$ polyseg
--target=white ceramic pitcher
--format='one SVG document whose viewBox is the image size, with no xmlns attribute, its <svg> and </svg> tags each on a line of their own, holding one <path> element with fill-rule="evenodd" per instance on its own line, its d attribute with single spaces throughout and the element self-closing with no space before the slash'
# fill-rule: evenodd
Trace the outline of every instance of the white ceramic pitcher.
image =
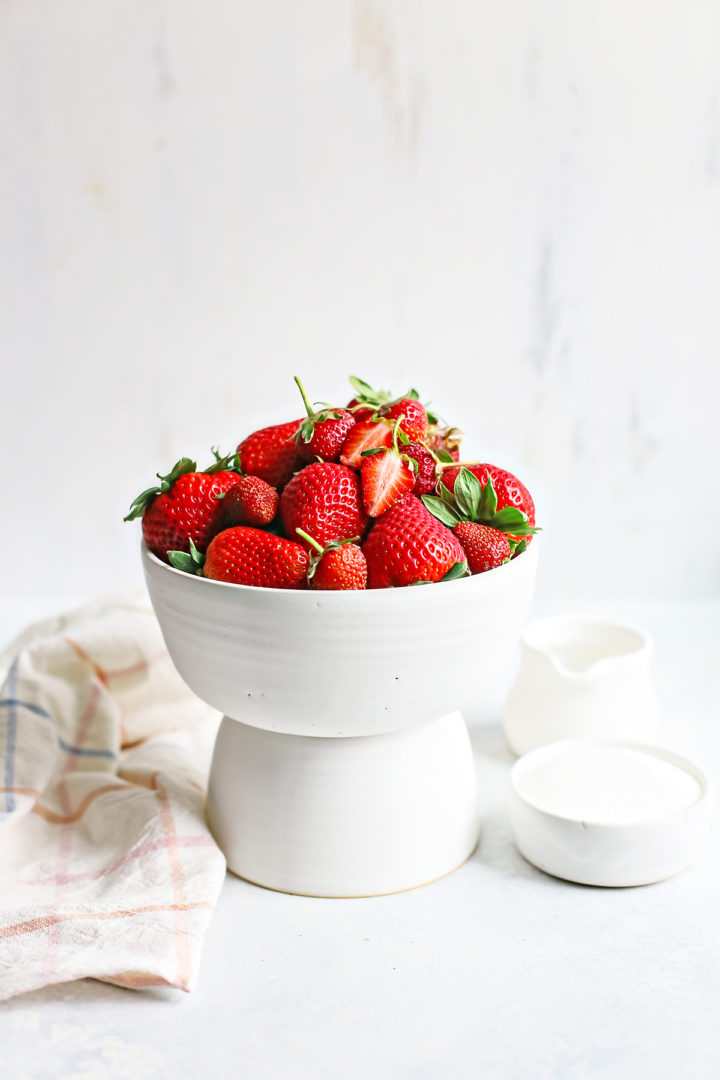
<svg viewBox="0 0 720 1080">
<path fill-rule="evenodd" d="M 521 637 L 522 659 L 520 670 L 506 702 L 503 724 L 506 739 L 512 751 L 519 755 L 556 740 L 578 737 L 596 737 L 651 742 L 655 740 L 659 716 L 658 701 L 651 674 L 652 640 L 645 632 L 624 624 L 576 616 L 555 616 L 530 623 Z"/>
</svg>

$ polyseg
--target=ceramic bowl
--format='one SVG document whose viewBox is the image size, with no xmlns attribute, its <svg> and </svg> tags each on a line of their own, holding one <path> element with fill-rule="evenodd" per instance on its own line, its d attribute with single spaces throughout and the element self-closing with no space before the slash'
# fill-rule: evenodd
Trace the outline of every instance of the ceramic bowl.
<svg viewBox="0 0 720 1080">
<path fill-rule="evenodd" d="M 277 734 L 225 718 L 219 730 L 209 786 L 207 811 L 209 824 L 233 871 L 252 882 L 286 892 L 328 897 L 356 897 L 398 892 L 434 881 L 461 866 L 474 850 L 480 837 L 476 775 L 468 732 L 461 714 L 457 712 L 407 730 L 382 735 L 329 738 Z"/>
<path fill-rule="evenodd" d="M 714 797 L 707 777 L 692 761 L 656 745 L 608 739 L 579 738 L 557 741 L 529 752 L 516 762 L 511 772 L 510 815 L 517 846 L 527 860 L 550 875 L 576 883 L 609 887 L 635 886 L 659 882 L 689 867 L 698 857 L 706 841 Z M 551 769 L 555 789 L 567 783 L 577 786 L 572 774 L 572 753 L 601 754 L 607 749 L 618 750 L 641 760 L 659 761 L 687 776 L 694 791 L 688 803 L 675 805 L 669 795 L 666 806 L 652 813 L 636 808 L 634 812 L 618 812 L 628 794 L 618 795 L 618 785 L 626 788 L 633 783 L 633 772 L 625 765 L 624 776 L 612 770 L 607 775 L 604 811 L 585 821 L 577 814 L 552 812 L 539 805 L 532 776 Z M 564 768 L 564 759 L 569 758 L 569 769 Z"/>
<path fill-rule="evenodd" d="M 378 734 L 416 726 L 462 707 L 496 672 L 517 641 L 532 601 L 537 561 L 536 541 L 520 557 L 491 571 L 465 579 L 408 588 L 346 592 L 276 590 L 218 582 L 185 574 L 160 561 L 143 545 L 142 558 L 150 596 L 172 659 L 184 680 L 205 702 L 243 723 L 273 731 L 314 736 L 346 736 Z"/>
<path fill-rule="evenodd" d="M 143 547 L 142 558 L 150 596 L 172 659 L 184 680 L 205 701 L 226 714 L 218 734 L 208 791 L 208 819 L 232 871 L 258 884 L 288 892 L 335 897 L 379 894 L 415 887 L 446 874 L 467 859 L 477 844 L 479 829 L 475 772 L 470 742 L 460 709 L 495 673 L 514 647 L 532 601 L 537 561 L 536 541 L 525 553 L 506 565 L 470 578 L 411 588 L 350 592 L 294 591 L 247 587 L 193 577 L 164 564 Z"/>
</svg>

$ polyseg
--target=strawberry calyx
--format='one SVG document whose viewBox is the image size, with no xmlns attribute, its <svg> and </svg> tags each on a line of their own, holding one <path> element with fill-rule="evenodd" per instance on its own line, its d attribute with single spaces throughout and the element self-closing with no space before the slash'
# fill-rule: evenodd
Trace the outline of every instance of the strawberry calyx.
<svg viewBox="0 0 720 1080">
<path fill-rule="evenodd" d="M 355 536 L 350 538 L 340 539 L 332 539 L 324 546 L 315 539 L 300 527 L 296 527 L 295 532 L 304 540 L 311 545 L 314 550 L 309 553 L 310 561 L 307 576 L 308 584 L 312 579 L 324 555 L 329 552 L 337 550 L 346 545 L 359 543 L 361 537 Z"/>
<path fill-rule="evenodd" d="M 160 484 L 149 488 L 144 491 L 133 500 L 128 513 L 123 520 L 130 521 L 142 516 L 149 503 L 158 495 L 168 493 L 180 477 L 197 471 L 197 463 L 189 458 L 183 456 L 172 468 L 169 473 L 164 475 L 157 473 Z M 222 471 L 235 471 L 242 475 L 237 452 L 222 457 L 216 448 L 211 448 L 215 460 L 210 466 L 200 471 L 206 474 L 212 474 Z"/>
<path fill-rule="evenodd" d="M 184 457 L 180 459 L 166 475 L 156 474 L 161 483 L 145 490 L 133 500 L 128 513 L 123 520 L 129 521 L 142 516 L 147 506 L 157 495 L 169 492 L 176 481 L 183 475 L 196 472 L 197 464 L 189 458 Z"/>
<path fill-rule="evenodd" d="M 323 407 L 318 410 L 314 410 L 308 399 L 304 388 L 299 378 L 294 375 L 294 380 L 300 392 L 308 417 L 302 421 L 295 436 L 296 441 L 302 441 L 309 444 L 313 437 L 316 426 L 328 420 L 341 420 L 344 416 L 338 409 L 325 403 L 320 403 Z"/>
<path fill-rule="evenodd" d="M 169 563 L 175 568 L 184 572 L 195 575 L 202 575 L 202 571 L 205 561 L 205 555 L 200 553 L 192 539 L 193 538 L 189 538 L 190 549 L 189 553 L 182 551 L 167 551 Z"/>
<path fill-rule="evenodd" d="M 221 471 L 230 471 L 237 472 L 239 476 L 243 475 L 239 457 L 237 450 L 230 454 L 222 456 L 217 448 L 211 447 L 215 460 L 210 466 L 200 471 L 206 474 L 214 474 Z"/>
<path fill-rule="evenodd" d="M 537 527 L 530 525 L 527 514 L 516 507 L 507 506 L 497 511 L 497 497 L 492 481 L 489 475 L 485 486 L 468 468 L 462 467 L 458 475 L 452 492 L 440 481 L 437 488 L 439 495 L 422 495 L 422 500 L 427 509 L 450 529 L 460 522 L 474 522 L 492 527 L 515 538 L 511 541 L 512 553 L 517 554 L 525 550 L 527 543 L 525 538 L 541 530 Z"/>
<path fill-rule="evenodd" d="M 354 393 L 356 404 L 351 407 L 350 411 L 366 408 L 378 409 L 391 401 L 391 394 L 387 391 L 382 390 L 378 391 L 374 389 L 365 381 L 354 376 L 350 376 L 349 381 Z"/>
<path fill-rule="evenodd" d="M 408 399 L 419 401 L 420 396 L 417 390 L 411 387 L 407 392 L 394 397 L 387 391 L 382 390 L 378 391 L 362 380 L 354 376 L 350 376 L 349 381 L 354 392 L 356 404 L 351 406 L 350 411 L 371 408 L 376 411 L 371 418 L 376 420 L 386 415 L 389 410 L 399 403 Z M 437 418 L 433 414 L 431 422 L 437 423 Z"/>
</svg>

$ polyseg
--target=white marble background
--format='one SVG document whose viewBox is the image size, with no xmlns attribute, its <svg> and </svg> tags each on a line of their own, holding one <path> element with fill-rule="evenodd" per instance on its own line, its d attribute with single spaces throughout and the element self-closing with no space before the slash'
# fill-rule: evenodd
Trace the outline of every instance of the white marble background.
<svg viewBox="0 0 720 1080">
<path fill-rule="evenodd" d="M 229 446 L 254 426 L 299 415 L 291 374 L 302 373 L 313 398 L 342 398 L 348 371 L 401 391 L 411 382 L 468 432 L 468 449 L 517 471 L 534 490 L 545 529 L 542 582 L 546 594 L 702 595 L 720 592 L 717 461 L 720 340 L 720 6 L 710 0 L 505 0 L 307 0 L 303 3 L 181 0 L 5 0 L 0 6 L 0 324 L 3 529 L 0 588 L 4 593 L 95 592 L 138 580 L 137 531 L 120 521 L 131 498 L 182 453 L 205 455 L 210 442 Z"/>
</svg>

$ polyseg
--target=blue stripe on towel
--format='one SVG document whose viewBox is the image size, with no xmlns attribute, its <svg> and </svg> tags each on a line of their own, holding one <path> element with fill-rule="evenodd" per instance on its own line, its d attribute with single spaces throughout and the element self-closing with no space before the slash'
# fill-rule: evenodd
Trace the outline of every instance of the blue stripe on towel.
<svg viewBox="0 0 720 1080">
<path fill-rule="evenodd" d="M 11 666 L 8 677 L 7 684 L 10 697 L 8 704 L 6 740 L 6 757 L 4 777 L 4 786 L 9 789 L 13 786 L 14 774 L 14 764 L 17 724 L 17 715 L 15 697 L 16 692 L 19 657 L 16 657 Z M 11 814 L 15 809 L 15 793 L 9 790 L 5 794 L 5 808 L 7 814 Z"/>
</svg>

